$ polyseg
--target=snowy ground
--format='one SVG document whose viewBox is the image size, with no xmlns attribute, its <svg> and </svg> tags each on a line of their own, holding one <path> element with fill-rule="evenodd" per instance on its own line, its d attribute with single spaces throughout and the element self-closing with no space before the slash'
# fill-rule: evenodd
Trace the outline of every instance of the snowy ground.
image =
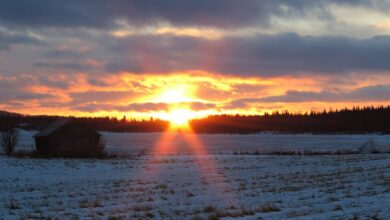
<svg viewBox="0 0 390 220">
<path fill-rule="evenodd" d="M 189 139 L 198 139 L 203 145 L 207 146 L 207 152 L 214 153 L 241 151 L 253 151 L 266 152 L 292 150 L 335 151 L 336 150 L 354 150 L 371 141 L 376 147 L 386 150 L 390 150 L 390 135 L 364 134 L 366 135 L 322 135 L 300 134 L 279 134 L 265 133 L 242 135 L 235 134 L 231 135 L 227 134 L 200 134 L 172 133 L 168 135 L 161 133 L 123 133 L 101 132 L 106 141 L 108 151 L 118 153 L 127 153 L 152 152 L 154 148 L 158 145 L 162 148 L 167 149 L 164 153 L 178 153 L 193 152 L 188 146 L 188 141 L 183 136 Z M 21 139 L 16 150 L 33 150 L 35 145 L 32 137 L 37 131 L 27 131 L 21 130 L 20 135 Z M 171 145 L 175 142 L 175 146 Z"/>
<path fill-rule="evenodd" d="M 79 219 L 258 219 L 390 219 L 390 154 L 375 155 L 371 154 L 331 156 L 280 156 L 232 155 L 236 151 L 256 151 L 263 152 L 301 150 L 325 151 L 354 150 L 369 142 L 380 149 L 390 150 L 390 135 L 312 135 L 308 134 L 288 135 L 277 135 L 268 133 L 245 135 L 199 135 L 184 133 L 116 133 L 102 132 L 109 152 L 135 155 L 142 152 L 144 156 L 105 160 L 51 159 L 32 159 L 0 157 L 0 219 L 40 219 L 44 218 Z M 21 131 L 17 150 L 34 150 L 32 135 L 37 132 Z"/>
<path fill-rule="evenodd" d="M 152 155 L 129 159 L 89 160 L 51 159 L 52 160 L 11 158 L 0 156 L 0 219 L 40 219 L 46 217 L 58 217 L 62 219 L 186 219 L 314 219 L 390 219 L 390 155 L 297 156 L 213 155 L 203 155 L 160 156 Z"/>
</svg>

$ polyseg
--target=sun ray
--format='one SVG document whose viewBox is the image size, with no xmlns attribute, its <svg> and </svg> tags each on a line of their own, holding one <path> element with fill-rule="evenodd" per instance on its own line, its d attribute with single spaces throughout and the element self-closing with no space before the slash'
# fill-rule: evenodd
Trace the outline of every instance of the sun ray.
<svg viewBox="0 0 390 220">
<path fill-rule="evenodd" d="M 162 134 L 151 150 L 145 162 L 144 166 L 148 167 L 147 171 L 138 174 L 140 178 L 146 178 L 150 180 L 157 180 L 164 175 L 165 172 L 172 172 L 168 170 L 167 171 L 165 166 L 161 167 L 156 165 L 170 157 L 170 155 L 185 154 L 190 153 L 195 158 L 196 172 L 189 175 L 198 175 L 200 180 L 209 186 L 209 192 L 213 194 L 213 197 L 217 198 L 230 206 L 239 206 L 238 201 L 235 194 L 227 194 L 226 192 L 230 191 L 230 187 L 225 179 L 223 169 L 217 167 L 213 159 L 213 155 L 209 153 L 197 134 L 192 131 L 190 125 L 186 131 L 180 131 L 169 129 Z"/>
</svg>

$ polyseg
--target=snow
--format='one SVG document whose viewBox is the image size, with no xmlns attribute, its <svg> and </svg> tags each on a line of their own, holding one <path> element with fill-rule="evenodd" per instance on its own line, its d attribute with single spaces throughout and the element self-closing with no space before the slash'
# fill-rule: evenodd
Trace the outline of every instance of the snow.
<svg viewBox="0 0 390 220">
<path fill-rule="evenodd" d="M 266 133 L 245 135 L 198 135 L 183 133 L 115 133 L 103 132 L 109 152 L 130 153 L 134 156 L 105 160 L 91 159 L 35 159 L 0 156 L 0 219 L 41 219 L 45 218 L 74 219 L 211 219 L 300 219 L 390 219 L 390 154 L 366 154 L 319 156 L 288 156 L 234 155 L 227 152 L 257 150 L 261 151 L 294 150 L 328 150 L 355 149 L 370 141 L 381 147 L 390 147 L 390 135 L 312 135 L 308 134 L 288 135 L 279 135 Z M 17 150 L 34 150 L 32 135 L 37 132 L 27 131 L 20 131 L 20 140 Z M 135 156 L 138 152 L 147 152 L 142 156 Z"/>
<path fill-rule="evenodd" d="M 216 215 L 222 219 L 310 219 L 350 219 L 356 216 L 364 219 L 369 218 L 390 219 L 390 155 L 298 156 L 210 155 L 148 155 L 140 157 L 125 159 L 98 160 L 86 159 L 82 160 L 60 159 L 28 159 L 0 157 L 1 174 L 0 179 L 0 216 L 6 219 L 35 218 L 61 218 L 104 219 L 117 217 L 119 219 L 206 219 Z"/>
<path fill-rule="evenodd" d="M 188 142 L 182 137 L 185 135 L 190 139 L 196 138 L 207 147 L 207 152 L 214 153 L 241 151 L 252 151 L 256 150 L 260 152 L 284 151 L 289 150 L 314 150 L 323 151 L 346 150 L 355 150 L 368 142 L 373 142 L 375 146 L 386 150 L 390 149 L 390 135 L 369 134 L 361 135 L 323 135 L 301 134 L 278 134 L 266 133 L 239 135 L 240 134 L 193 134 L 171 134 L 172 138 L 164 138 L 165 133 L 124 133 L 100 132 L 106 140 L 107 148 L 109 152 L 126 153 L 150 152 L 157 144 L 166 149 L 165 153 L 179 153 L 192 152 L 188 147 Z M 38 132 L 34 131 L 27 131 L 21 130 L 20 135 L 21 139 L 17 147 L 18 150 L 33 150 L 35 145 L 32 136 Z M 173 148 L 171 143 L 176 143 Z"/>
</svg>

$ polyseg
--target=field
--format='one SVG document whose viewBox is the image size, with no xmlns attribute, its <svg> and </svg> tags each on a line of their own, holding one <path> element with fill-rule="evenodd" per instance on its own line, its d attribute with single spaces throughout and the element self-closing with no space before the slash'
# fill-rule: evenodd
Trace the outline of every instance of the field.
<svg viewBox="0 0 390 220">
<path fill-rule="evenodd" d="M 153 153 L 157 146 L 165 151 L 158 154 L 165 153 L 171 154 L 182 153 L 189 153 L 194 152 L 192 147 L 194 140 L 203 145 L 205 150 L 209 153 L 230 153 L 240 151 L 256 151 L 264 153 L 276 151 L 289 151 L 294 150 L 301 151 L 305 150 L 320 151 L 355 150 L 364 145 L 371 144 L 377 148 L 386 151 L 390 151 L 390 135 L 367 134 L 357 135 L 344 135 L 340 134 L 336 135 L 286 134 L 261 133 L 244 135 L 234 134 L 198 134 L 174 133 L 123 133 L 101 132 L 107 144 L 107 151 L 122 154 Z M 34 143 L 32 137 L 36 132 L 20 130 L 21 139 L 17 148 L 19 150 L 34 150 Z"/>
<path fill-rule="evenodd" d="M 353 151 L 364 146 L 374 146 L 378 149 L 388 151 L 390 147 L 390 135 L 312 135 L 308 134 L 290 135 L 285 134 L 217 135 L 199 135 L 183 133 L 151 133 L 147 134 L 114 133 L 102 132 L 107 144 L 107 152 L 122 155 L 112 159 L 51 159 L 13 158 L 0 155 L 0 219 L 180 219 L 390 219 L 390 154 L 366 154 L 293 156 L 257 155 L 277 151 L 301 151 L 306 150 L 318 152 L 342 150 Z M 36 132 L 20 131 L 21 139 L 16 150 L 33 150 L 32 135 Z"/>
<path fill-rule="evenodd" d="M 225 155 L 198 154 L 200 155 L 152 155 L 130 158 L 102 160 L 82 159 L 29 159 L 0 157 L 1 174 L 0 179 L 0 216 L 6 219 L 39 219 L 43 218 L 90 219 L 227 219 L 235 218 L 244 219 L 390 219 L 390 155 L 293 156 Z"/>
</svg>

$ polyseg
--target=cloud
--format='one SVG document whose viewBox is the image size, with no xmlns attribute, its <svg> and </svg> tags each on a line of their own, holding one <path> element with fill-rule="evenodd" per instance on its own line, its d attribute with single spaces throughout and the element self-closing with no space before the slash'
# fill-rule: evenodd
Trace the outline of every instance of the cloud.
<svg viewBox="0 0 390 220">
<path fill-rule="evenodd" d="M 196 96 L 197 97 L 204 100 L 215 101 L 219 101 L 224 100 L 232 94 L 230 91 L 225 91 L 219 88 L 211 82 L 204 81 L 206 82 L 197 83 L 196 87 L 197 87 L 195 94 Z"/>
<path fill-rule="evenodd" d="M 159 112 L 163 111 L 168 112 L 172 104 L 177 108 L 181 106 L 185 106 L 195 111 L 199 111 L 212 109 L 216 107 L 216 104 L 212 103 L 193 102 L 177 103 L 174 104 L 158 102 L 159 103 L 151 102 L 145 102 L 143 103 L 132 103 L 125 105 L 105 103 L 90 103 L 82 104 L 71 107 L 72 109 L 81 111 L 90 112 L 107 111 L 130 112 L 140 112 L 142 113 Z"/>
<path fill-rule="evenodd" d="M 272 96 L 268 96 L 260 98 L 244 98 L 233 100 L 229 102 L 224 103 L 221 109 L 247 109 L 253 107 L 257 109 L 281 109 L 283 106 L 276 104 L 281 103 L 290 103 L 319 102 L 333 103 L 338 102 L 389 102 L 390 100 L 389 96 L 390 92 L 390 85 L 373 85 L 371 86 L 361 87 L 351 91 L 346 92 L 340 91 L 322 91 L 318 92 L 310 91 L 303 91 L 291 90 L 287 91 L 284 95 Z"/>
<path fill-rule="evenodd" d="M 254 84 L 242 83 L 232 84 L 232 92 L 236 94 L 241 94 L 248 95 L 259 94 L 264 93 L 265 89 L 269 88 L 269 86 L 265 85 Z"/>
<path fill-rule="evenodd" d="M 189 108 L 195 111 L 199 111 L 206 110 L 214 109 L 218 106 L 214 103 L 210 103 L 198 102 L 192 102 L 188 103 L 189 104 Z M 186 104 L 187 103 L 182 103 L 182 104 Z"/>
<path fill-rule="evenodd" d="M 35 62 L 34 61 L 33 66 L 37 68 L 54 69 L 58 69 L 64 70 L 64 69 L 76 71 L 83 71 L 92 70 L 96 67 L 94 65 L 90 65 L 90 64 L 77 61 L 70 62 L 66 61 L 58 62 L 51 62 L 43 61 L 45 62 L 38 61 L 40 62 Z"/>
<path fill-rule="evenodd" d="M 126 105 L 111 104 L 97 103 L 87 103 L 89 104 L 84 104 L 77 106 L 70 107 L 74 110 L 77 110 L 87 112 L 109 111 L 130 112 L 143 112 L 164 111 L 168 111 L 168 104 L 164 103 L 133 103 Z"/>
<path fill-rule="evenodd" d="M 118 108 L 119 111 L 129 111 L 142 112 L 161 111 L 168 111 L 169 107 L 169 105 L 165 103 L 151 103 L 147 102 L 149 103 L 134 103 L 121 107 Z"/>
<path fill-rule="evenodd" d="M 89 111 L 101 110 L 124 111 L 152 111 L 169 109 L 165 103 L 134 103 L 142 100 L 146 100 L 172 85 L 187 84 L 194 90 L 192 96 L 205 102 L 184 103 L 194 110 L 254 108 L 261 106 L 274 106 L 284 102 L 288 104 L 306 102 L 380 101 L 387 102 L 390 67 L 390 36 L 372 36 L 378 33 L 389 34 L 388 30 L 368 32 L 381 22 L 387 22 L 390 2 L 381 0 L 276 0 L 270 1 L 244 0 L 118 0 L 114 2 L 103 0 L 86 1 L 70 0 L 39 0 L 33 1 L 3 0 L 0 7 L 0 104 L 18 105 L 24 103 L 28 113 L 28 105 L 51 109 L 74 109 Z M 352 88 L 369 84 L 378 86 L 364 87 L 348 92 Z M 367 34 L 353 34 L 354 27 Z M 178 75 L 172 80 L 164 80 L 169 75 Z M 128 33 L 121 36 L 113 34 L 121 32 Z M 359 14 L 359 19 L 355 18 L 352 14 Z M 283 33 L 287 30 L 298 33 Z M 217 32 L 218 37 L 209 37 Z M 227 103 L 222 106 L 213 103 Z"/>
<path fill-rule="evenodd" d="M 202 26 L 227 27 L 238 27 L 262 24 L 267 25 L 273 16 L 293 17 L 298 16 L 304 16 L 306 12 L 311 10 L 316 9 L 317 13 L 322 12 L 320 16 L 324 17 L 332 15 L 327 10 L 327 5 L 331 3 L 339 5 L 346 5 L 370 7 L 379 10 L 385 11 L 389 9 L 389 4 L 379 0 L 346 0 L 342 1 L 332 0 L 319 0 L 315 1 L 307 0 L 292 1 L 288 0 L 276 0 L 270 1 L 252 0 L 248 1 L 236 0 L 199 0 L 195 1 L 181 0 L 118 0 L 114 2 L 103 0 L 86 1 L 70 0 L 65 1 L 59 0 L 42 0 L 34 1 L 12 0 L 4 0 L 0 8 L 0 21 L 9 25 L 15 25 L 29 27 L 59 27 L 70 28 L 75 27 L 104 28 L 115 25 L 116 20 L 125 20 L 129 23 L 135 25 L 151 25 L 160 22 L 168 22 L 175 25 L 182 26 Z"/>
<path fill-rule="evenodd" d="M 137 73 L 150 72 L 174 72 L 192 70 L 199 70 L 218 73 L 224 73 L 242 75 L 272 76 L 279 75 L 308 74 L 335 74 L 356 72 L 377 72 L 390 71 L 390 63 L 388 59 L 390 55 L 390 36 L 378 36 L 366 39 L 359 39 L 348 37 L 320 36 L 316 37 L 299 35 L 294 33 L 284 33 L 272 35 L 259 35 L 252 37 L 228 37 L 216 40 L 202 39 L 192 37 L 156 36 L 145 35 L 141 36 L 134 36 L 118 40 L 116 46 L 110 49 L 127 59 L 107 63 L 105 71 L 125 71 Z"/>
<path fill-rule="evenodd" d="M 51 94 L 45 93 L 40 93 L 34 92 L 36 93 L 22 93 L 18 94 L 16 93 L 13 98 L 16 100 L 39 100 L 47 98 L 54 98 L 55 96 Z"/>
<path fill-rule="evenodd" d="M 39 73 L 35 74 L 15 74 L 11 76 L 6 76 L 0 73 L 0 103 L 3 104 L 15 102 L 25 101 L 25 104 L 28 105 L 28 101 L 33 101 L 44 102 L 50 100 L 60 102 L 62 101 L 59 91 L 65 92 L 66 90 L 75 85 L 76 79 L 73 78 L 66 75 L 56 74 L 58 75 L 47 75 L 43 73 Z"/>
<path fill-rule="evenodd" d="M 4 31 L 3 32 L 0 28 L 0 50 L 9 50 L 11 46 L 11 45 L 22 44 L 41 44 L 42 42 L 36 38 L 28 35 L 16 33 L 12 33 Z"/>
<path fill-rule="evenodd" d="M 87 49 L 80 49 L 62 48 L 58 48 L 47 51 L 44 55 L 45 57 L 52 58 L 74 58 L 78 59 L 83 58 L 89 55 L 89 50 Z"/>
<path fill-rule="evenodd" d="M 258 103 L 262 102 L 262 99 L 258 98 L 240 98 L 242 99 L 238 99 L 225 103 L 223 107 L 225 109 L 244 109 L 250 107 L 254 103 Z"/>
<path fill-rule="evenodd" d="M 25 88 L 26 84 L 22 82 L 16 82 L 12 80 L 2 79 L 0 77 L 0 103 L 4 104 L 8 102 L 24 101 L 39 100 L 54 98 L 55 98 L 55 95 L 49 93 L 35 92 L 29 91 Z"/>
<path fill-rule="evenodd" d="M 288 103 L 293 102 L 347 102 L 370 101 L 390 101 L 389 95 L 390 93 L 390 85 L 375 85 L 373 86 L 362 87 L 352 91 L 348 92 L 341 92 L 323 91 L 319 92 L 303 91 L 298 91 L 292 90 L 283 95 L 277 96 L 271 96 L 263 98 L 248 100 L 242 100 L 246 103 L 251 102 L 284 102 Z"/>
<path fill-rule="evenodd" d="M 112 103 L 125 102 L 129 102 L 136 97 L 141 94 L 139 94 L 133 91 L 88 91 L 84 92 L 73 92 L 69 93 L 70 98 L 72 99 L 72 104 L 93 103 Z"/>
</svg>

